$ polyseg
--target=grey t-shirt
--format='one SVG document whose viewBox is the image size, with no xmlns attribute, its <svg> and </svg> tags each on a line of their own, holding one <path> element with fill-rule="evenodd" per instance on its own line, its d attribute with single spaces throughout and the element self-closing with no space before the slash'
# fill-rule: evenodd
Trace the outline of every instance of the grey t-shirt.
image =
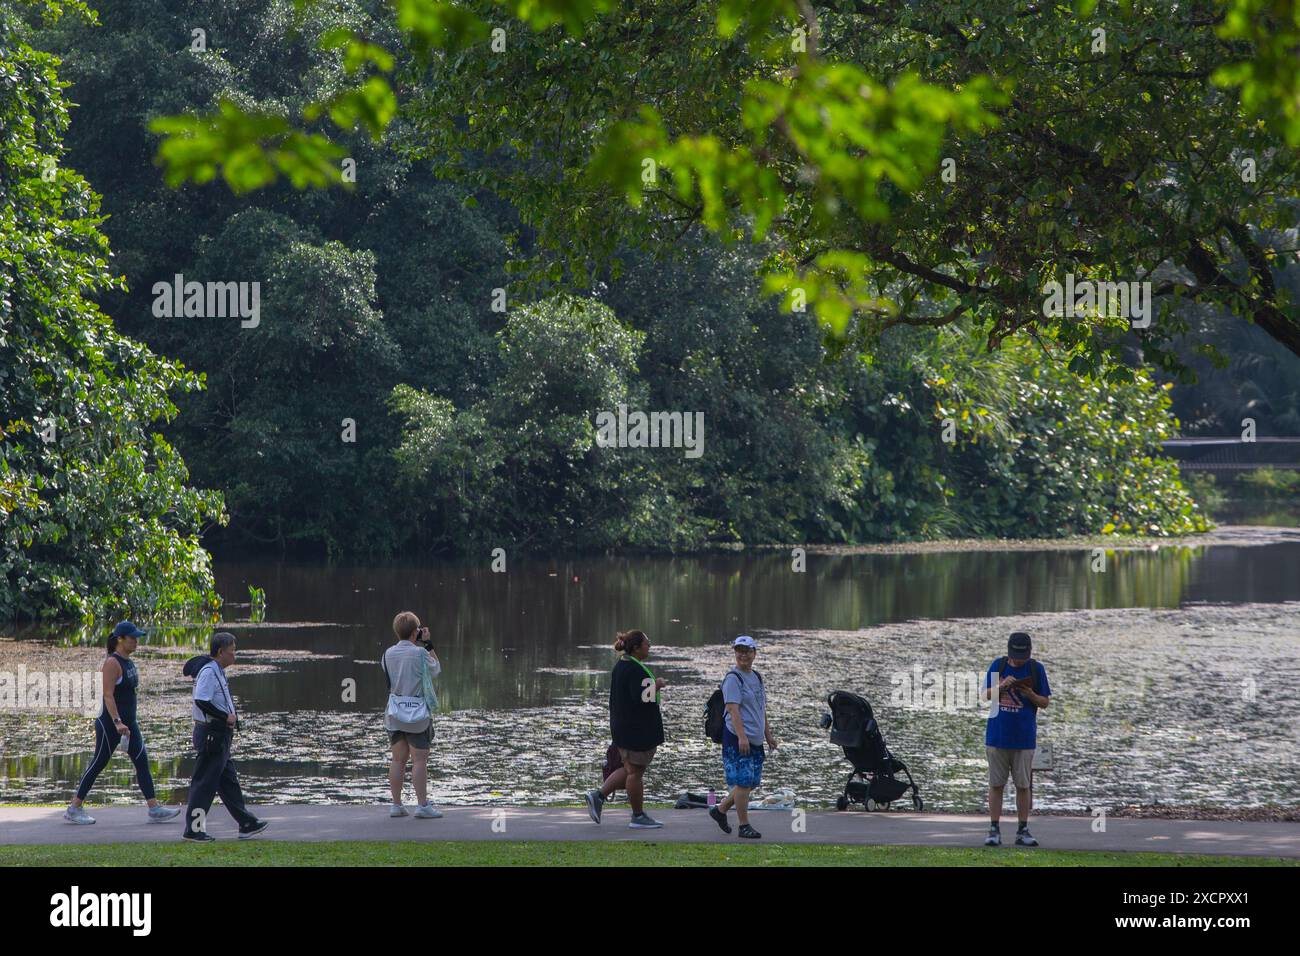
<svg viewBox="0 0 1300 956">
<path fill-rule="evenodd" d="M 427 661 L 431 677 L 437 677 L 441 670 L 439 662 L 426 650 L 412 641 L 399 641 L 386 650 L 383 657 L 383 665 L 389 677 L 391 694 L 402 697 L 417 697 L 422 695 L 421 660 Z M 393 718 L 386 716 L 385 725 L 389 731 L 405 729 L 400 726 L 394 726 Z"/>
<path fill-rule="evenodd" d="M 738 703 L 745 734 L 751 743 L 762 746 L 764 740 L 765 718 L 765 692 L 761 678 L 752 670 L 747 674 L 733 668 L 722 681 L 723 704 Z M 726 709 L 724 719 L 726 728 L 735 734 L 731 712 Z"/>
</svg>

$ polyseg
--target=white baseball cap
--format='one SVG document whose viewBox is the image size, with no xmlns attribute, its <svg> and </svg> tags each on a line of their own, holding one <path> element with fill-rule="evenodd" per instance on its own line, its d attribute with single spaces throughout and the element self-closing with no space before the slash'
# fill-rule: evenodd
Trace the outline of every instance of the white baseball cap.
<svg viewBox="0 0 1300 956">
<path fill-rule="evenodd" d="M 751 636 L 743 635 L 736 638 L 732 643 L 732 647 L 745 647 L 757 649 L 757 645 L 754 639 Z"/>
</svg>

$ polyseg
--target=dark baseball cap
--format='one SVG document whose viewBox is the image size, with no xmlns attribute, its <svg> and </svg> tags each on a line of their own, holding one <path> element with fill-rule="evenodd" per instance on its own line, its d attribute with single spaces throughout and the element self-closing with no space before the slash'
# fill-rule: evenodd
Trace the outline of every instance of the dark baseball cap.
<svg viewBox="0 0 1300 956">
<path fill-rule="evenodd" d="M 121 621 L 115 627 L 112 633 L 112 636 L 120 639 L 126 637 L 139 638 L 145 636 L 145 631 L 141 630 L 133 623 L 129 621 Z"/>
<path fill-rule="evenodd" d="M 1007 647 L 1008 651 L 1008 655 L 1018 658 L 1028 656 L 1032 649 L 1032 643 L 1030 635 L 1024 632 L 1015 632 L 1010 635 Z"/>
</svg>

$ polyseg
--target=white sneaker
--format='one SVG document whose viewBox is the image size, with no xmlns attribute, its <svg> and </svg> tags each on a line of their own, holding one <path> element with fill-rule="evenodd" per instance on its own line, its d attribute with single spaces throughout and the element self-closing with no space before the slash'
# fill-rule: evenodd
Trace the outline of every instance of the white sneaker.
<svg viewBox="0 0 1300 956">
<path fill-rule="evenodd" d="M 95 818 L 91 817 L 82 807 L 76 807 L 69 805 L 65 812 L 64 817 L 65 821 L 80 825 L 88 825 L 96 823 Z"/>
<path fill-rule="evenodd" d="M 150 823 L 161 823 L 175 818 L 180 814 L 182 808 L 178 806 L 174 807 L 160 805 L 148 809 L 148 818 Z"/>
<path fill-rule="evenodd" d="M 393 818 L 398 818 L 408 816 L 408 814 L 404 806 L 400 804 L 391 805 L 389 816 Z"/>
<path fill-rule="evenodd" d="M 431 803 L 426 803 L 418 807 L 414 814 L 414 818 L 427 819 L 435 819 L 443 817 L 443 813 L 435 808 Z"/>
</svg>

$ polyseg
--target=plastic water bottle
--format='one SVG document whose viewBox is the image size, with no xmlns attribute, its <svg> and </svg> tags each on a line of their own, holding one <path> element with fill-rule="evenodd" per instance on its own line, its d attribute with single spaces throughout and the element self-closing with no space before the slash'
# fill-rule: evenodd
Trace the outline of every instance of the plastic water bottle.
<svg viewBox="0 0 1300 956">
<path fill-rule="evenodd" d="M 710 787 L 707 800 L 707 804 L 710 809 L 717 805 L 717 800 L 715 788 Z"/>
</svg>

